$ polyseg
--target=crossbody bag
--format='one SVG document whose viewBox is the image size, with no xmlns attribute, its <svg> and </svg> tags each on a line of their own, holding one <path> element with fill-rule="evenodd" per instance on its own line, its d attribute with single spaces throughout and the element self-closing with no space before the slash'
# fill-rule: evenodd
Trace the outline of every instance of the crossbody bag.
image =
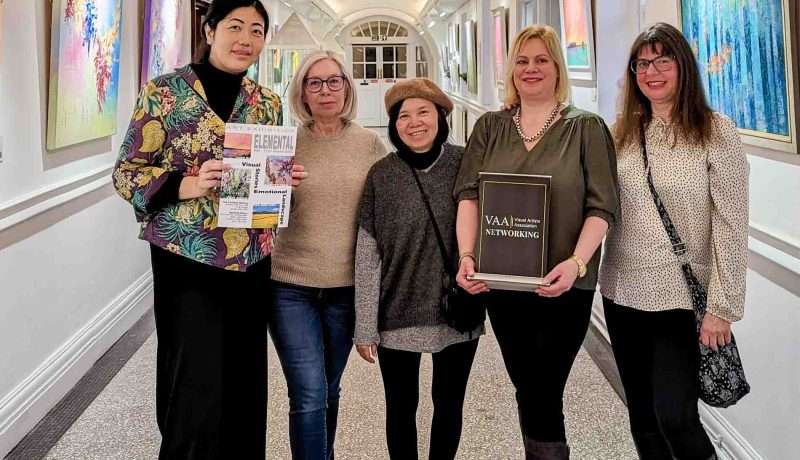
<svg viewBox="0 0 800 460">
<path fill-rule="evenodd" d="M 732 333 L 730 342 L 715 351 L 703 344 L 699 343 L 699 371 L 698 375 L 700 399 L 711 406 L 724 408 L 735 404 L 750 392 L 750 386 L 747 382 L 735 339 Z M 654 186 L 648 158 L 644 128 L 641 127 L 641 144 L 648 185 L 663 225 L 672 245 L 672 250 L 679 262 L 690 293 L 695 315 L 696 328 L 698 335 L 707 309 L 707 291 L 693 273 L 688 252 L 688 248 L 681 238 Z"/>
<path fill-rule="evenodd" d="M 415 169 L 410 165 L 408 165 L 416 182 L 434 229 L 443 262 L 442 281 L 442 293 L 440 303 L 440 311 L 449 326 L 462 333 L 474 331 L 485 319 L 486 312 L 482 294 L 473 295 L 467 292 L 457 285 L 456 280 L 457 269 L 453 269 L 453 263 L 447 252 L 442 235 L 435 217 L 427 195 Z"/>
</svg>

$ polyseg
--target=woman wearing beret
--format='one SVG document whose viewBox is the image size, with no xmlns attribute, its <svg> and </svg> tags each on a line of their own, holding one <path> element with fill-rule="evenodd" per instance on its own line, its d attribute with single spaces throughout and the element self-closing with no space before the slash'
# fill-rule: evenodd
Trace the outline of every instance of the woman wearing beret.
<svg viewBox="0 0 800 460">
<path fill-rule="evenodd" d="M 360 357 L 373 364 L 378 357 L 385 390 L 387 443 L 390 457 L 396 460 L 418 459 L 416 419 L 419 396 L 419 367 L 422 353 L 431 353 L 433 364 L 432 394 L 434 409 L 430 439 L 429 459 L 445 460 L 454 458 L 458 449 L 462 425 L 462 411 L 467 383 L 480 335 L 485 332 L 482 324 L 464 334 L 448 326 L 440 310 L 442 294 L 442 270 L 456 260 L 443 260 L 434 225 L 438 226 L 448 254 L 455 254 L 455 204 L 452 191 L 464 149 L 447 143 L 449 131 L 446 118 L 454 105 L 431 80 L 418 78 L 400 81 L 385 94 L 385 102 L 389 117 L 389 137 L 397 150 L 374 165 L 369 173 L 361 202 L 356 257 L 356 324 L 355 343 Z M 427 196 L 436 221 L 431 220 L 420 187 Z"/>
<path fill-rule="evenodd" d="M 475 272 L 474 253 L 478 236 L 478 178 L 480 172 L 551 175 L 552 197 L 549 210 L 548 271 L 544 279 L 551 284 L 531 292 L 493 290 L 487 297 L 488 311 L 508 372 L 515 389 L 527 460 L 570 458 L 564 426 L 563 395 L 568 375 L 588 328 L 600 257 L 598 249 L 607 230 L 617 219 L 616 155 L 612 137 L 602 118 L 567 104 L 569 84 L 558 35 L 550 26 L 531 26 L 519 32 L 511 49 L 506 79 L 506 104 L 516 107 L 510 111 L 489 112 L 479 119 L 468 142 L 454 192 L 458 202 L 457 229 L 460 265 L 457 281 L 467 291 L 475 293 L 487 291 L 485 283 L 467 279 Z"/>
</svg>

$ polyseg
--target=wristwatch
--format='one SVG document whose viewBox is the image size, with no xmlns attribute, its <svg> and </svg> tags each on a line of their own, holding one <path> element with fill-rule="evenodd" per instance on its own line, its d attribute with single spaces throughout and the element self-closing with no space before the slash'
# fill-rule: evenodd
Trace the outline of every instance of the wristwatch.
<svg viewBox="0 0 800 460">
<path fill-rule="evenodd" d="M 574 254 L 568 259 L 575 261 L 574 262 L 577 264 L 578 268 L 578 275 L 577 273 L 578 278 L 582 278 L 586 275 L 587 269 L 587 267 L 584 261 L 578 256 Z"/>
</svg>

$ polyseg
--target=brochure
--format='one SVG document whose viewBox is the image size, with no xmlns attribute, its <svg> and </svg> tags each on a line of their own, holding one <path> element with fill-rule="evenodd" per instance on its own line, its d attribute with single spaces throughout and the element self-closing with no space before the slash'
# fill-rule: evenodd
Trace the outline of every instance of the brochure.
<svg viewBox="0 0 800 460">
<path fill-rule="evenodd" d="M 233 167 L 223 173 L 220 187 L 219 226 L 239 228 L 271 228 L 288 226 L 291 197 L 292 168 L 294 161 L 297 128 L 263 125 L 227 123 L 225 131 L 223 163 Z"/>
</svg>

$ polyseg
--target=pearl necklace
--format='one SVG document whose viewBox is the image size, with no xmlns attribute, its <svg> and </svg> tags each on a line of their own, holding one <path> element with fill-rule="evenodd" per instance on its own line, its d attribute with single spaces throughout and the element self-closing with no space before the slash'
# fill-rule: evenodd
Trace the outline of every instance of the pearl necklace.
<svg viewBox="0 0 800 460">
<path fill-rule="evenodd" d="M 562 103 L 557 103 L 542 127 L 535 135 L 531 136 L 524 135 L 521 125 L 521 106 L 517 108 L 516 112 L 512 118 L 518 134 L 525 143 L 533 143 L 545 133 L 554 122 L 561 108 Z"/>
</svg>

